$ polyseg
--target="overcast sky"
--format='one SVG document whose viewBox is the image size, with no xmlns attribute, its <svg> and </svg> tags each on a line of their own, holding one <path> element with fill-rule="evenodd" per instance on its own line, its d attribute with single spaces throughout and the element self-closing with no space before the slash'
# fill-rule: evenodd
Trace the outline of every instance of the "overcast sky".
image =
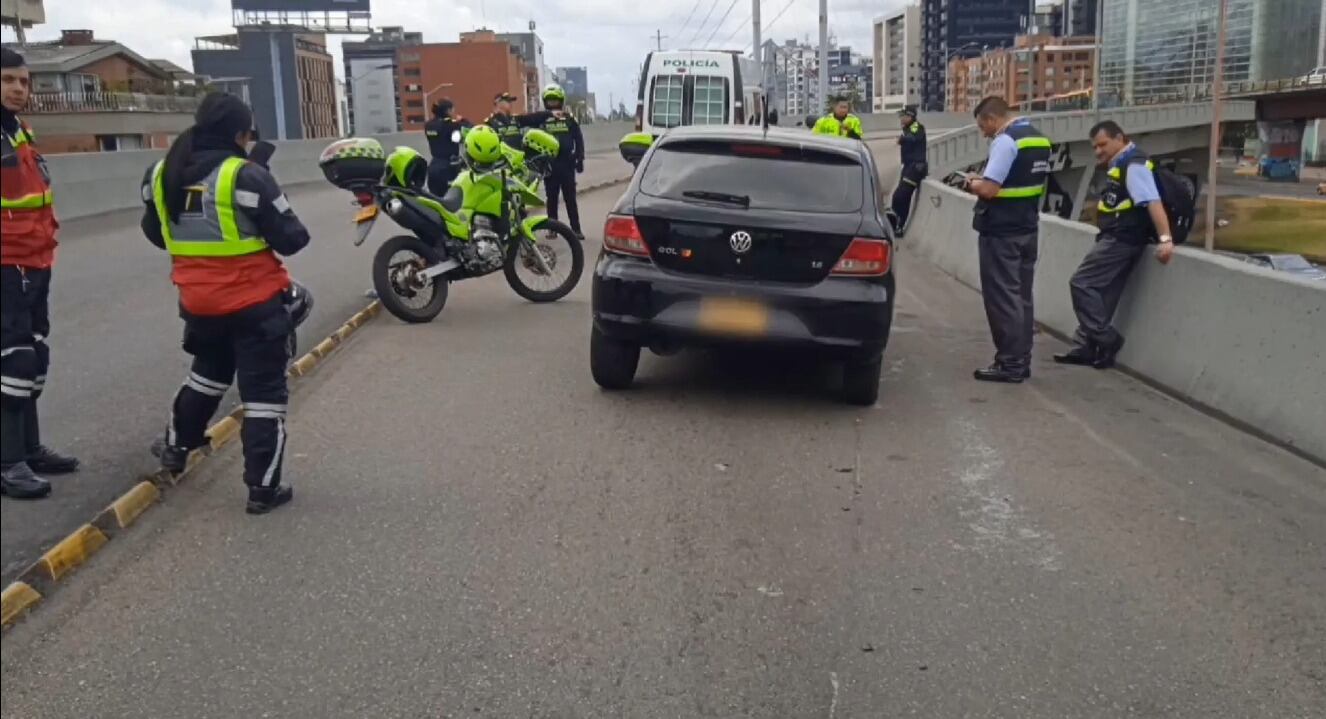
<svg viewBox="0 0 1326 719">
<path fill-rule="evenodd" d="M 662 30 L 665 48 L 710 46 L 738 50 L 749 45 L 751 0 L 659 0 L 648 2 L 624 2 L 613 0 L 372 0 L 373 26 L 398 25 L 423 33 L 425 42 L 454 42 L 460 32 L 484 26 L 501 31 L 524 31 L 532 19 L 545 45 L 546 62 L 551 66 L 588 66 L 590 90 L 598 96 L 600 111 L 607 111 L 610 94 L 617 101 L 634 92 L 638 68 L 646 52 L 654 46 L 653 33 Z M 28 32 L 30 41 L 57 38 L 61 29 L 92 29 L 99 38 L 118 40 L 146 57 L 165 57 L 189 69 L 193 37 L 231 32 L 230 0 L 45 0 L 47 23 Z M 870 50 L 871 19 L 903 5 L 906 0 L 829 0 L 829 28 L 839 41 L 866 55 Z M 817 0 L 763 0 L 762 13 L 766 39 L 817 38 Z M 340 75 L 339 37 L 329 38 Z M 5 29 L 4 40 L 13 41 L 12 30 Z M 693 8 L 695 13 L 682 30 Z"/>
</svg>

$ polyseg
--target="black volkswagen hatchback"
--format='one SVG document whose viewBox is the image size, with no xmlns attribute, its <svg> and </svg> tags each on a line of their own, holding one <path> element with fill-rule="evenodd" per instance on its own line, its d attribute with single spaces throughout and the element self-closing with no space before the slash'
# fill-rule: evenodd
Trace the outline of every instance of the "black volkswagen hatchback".
<svg viewBox="0 0 1326 719">
<path fill-rule="evenodd" d="M 853 404 L 872 405 L 878 397 L 882 357 L 890 332 L 895 287 L 891 231 L 882 211 L 875 164 L 868 149 L 859 141 L 811 135 L 802 131 L 733 126 L 692 127 L 669 130 L 644 156 L 629 187 L 605 222 L 603 248 L 593 278 L 591 368 L 596 382 L 606 389 L 625 389 L 633 383 L 642 346 L 664 354 L 689 346 L 737 343 L 812 349 L 828 358 L 845 362 L 843 398 Z"/>
</svg>

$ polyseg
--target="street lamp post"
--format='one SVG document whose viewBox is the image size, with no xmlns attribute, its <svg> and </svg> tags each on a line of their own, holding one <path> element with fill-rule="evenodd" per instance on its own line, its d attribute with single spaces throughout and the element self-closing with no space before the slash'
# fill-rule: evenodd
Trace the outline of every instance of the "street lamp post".
<svg viewBox="0 0 1326 719">
<path fill-rule="evenodd" d="M 1225 53 L 1227 0 L 1220 0 L 1218 8 L 1216 54 L 1212 88 L 1212 119 L 1210 131 L 1210 143 L 1208 159 L 1208 181 L 1205 236 L 1205 249 L 1209 252 L 1214 251 L 1216 216 L 1218 169 L 1223 82 L 1223 66 Z"/>
<path fill-rule="evenodd" d="M 430 109 L 429 98 L 432 94 L 442 89 L 453 87 L 455 83 L 448 82 L 444 82 L 439 84 L 430 90 L 424 93 L 423 98 L 426 112 Z"/>
</svg>

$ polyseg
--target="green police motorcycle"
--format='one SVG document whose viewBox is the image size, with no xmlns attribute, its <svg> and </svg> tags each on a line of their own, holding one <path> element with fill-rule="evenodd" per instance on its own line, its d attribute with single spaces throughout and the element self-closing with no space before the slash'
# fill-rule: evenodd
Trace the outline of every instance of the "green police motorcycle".
<svg viewBox="0 0 1326 719">
<path fill-rule="evenodd" d="M 557 152 L 558 141 L 547 133 L 533 129 L 524 133 L 523 151 L 506 146 L 490 127 L 480 126 L 452 137 L 461 144 L 463 169 L 441 198 L 426 192 L 427 162 L 414 148 L 398 147 L 389 154 L 372 138 L 352 138 L 335 142 L 324 150 L 318 162 L 329 182 L 354 193 L 360 209 L 353 219 L 357 246 L 365 241 L 378 218 L 384 214 L 412 233 L 389 237 L 375 253 L 372 271 L 374 289 L 386 309 L 404 322 L 421 323 L 432 321 L 444 308 L 450 283 L 503 271 L 510 287 L 523 298 L 538 303 L 557 301 L 573 291 L 584 269 L 583 246 L 569 227 L 534 211 L 547 205 L 538 190 Z"/>
</svg>

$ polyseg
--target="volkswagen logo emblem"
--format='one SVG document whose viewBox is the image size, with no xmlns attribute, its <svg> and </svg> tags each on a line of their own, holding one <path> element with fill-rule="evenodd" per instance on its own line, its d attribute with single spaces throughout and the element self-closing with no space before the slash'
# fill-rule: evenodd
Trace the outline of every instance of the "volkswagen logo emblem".
<svg viewBox="0 0 1326 719">
<path fill-rule="evenodd" d="M 753 239 L 751 235 L 745 231 L 736 231 L 730 237 L 729 243 L 733 252 L 737 254 L 744 254 L 750 251 L 752 247 Z"/>
</svg>

